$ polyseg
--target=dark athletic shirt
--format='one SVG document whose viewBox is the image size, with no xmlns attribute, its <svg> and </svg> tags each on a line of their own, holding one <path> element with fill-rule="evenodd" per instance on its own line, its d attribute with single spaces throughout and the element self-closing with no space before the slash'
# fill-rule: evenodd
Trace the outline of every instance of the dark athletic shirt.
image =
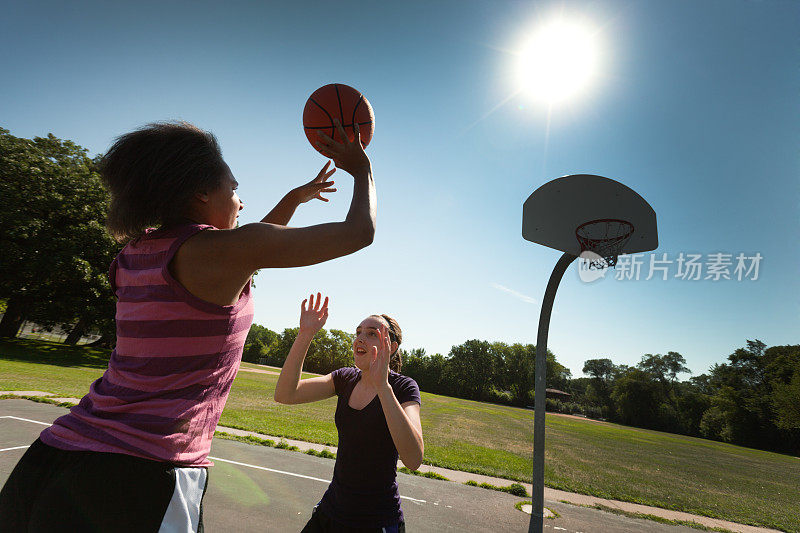
<svg viewBox="0 0 800 533">
<path fill-rule="evenodd" d="M 388 526 L 403 520 L 396 476 L 398 453 L 390 434 L 378 395 L 362 410 L 354 410 L 348 404 L 352 392 L 361 377 L 361 371 L 353 367 L 337 369 L 332 375 L 338 399 L 335 417 L 339 438 L 337 456 L 332 482 L 320 502 L 320 511 L 346 526 L 363 528 Z M 414 401 L 421 404 L 420 392 L 417 384 L 412 378 L 390 371 L 388 380 L 399 403 Z"/>
</svg>

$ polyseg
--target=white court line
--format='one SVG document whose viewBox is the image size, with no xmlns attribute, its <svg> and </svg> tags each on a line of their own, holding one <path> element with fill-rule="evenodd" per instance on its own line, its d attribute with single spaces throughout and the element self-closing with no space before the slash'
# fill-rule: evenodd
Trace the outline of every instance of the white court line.
<svg viewBox="0 0 800 533">
<path fill-rule="evenodd" d="M 313 477 L 295 473 L 273 469 L 271 468 L 255 465 L 235 461 L 212 456 L 208 456 L 209 459 L 226 462 L 233 464 L 281 474 L 307 479 L 325 483 L 329 483 L 330 480 Z M 420 503 L 427 503 L 426 500 L 417 499 L 401 495 L 400 498 Z"/>
<path fill-rule="evenodd" d="M 210 459 L 262 470 L 311 480 L 317 481 L 325 483 L 329 483 L 329 480 L 325 479 L 317 478 L 300 474 L 263 467 L 221 458 L 209 456 Z M 53 424 L 28 419 L 9 415 L 0 416 L 0 418 L 7 418 L 34 423 L 49 426 Z M 417 499 L 401 495 L 400 498 L 405 499 L 419 503 L 426 503 L 426 500 Z M 21 447 L 9 448 L 5 450 L 0 450 L 0 452 L 15 449 L 21 449 Z"/>
<path fill-rule="evenodd" d="M 329 480 L 313 477 L 295 473 L 284 471 L 274 469 L 266 467 L 249 464 L 235 461 L 212 456 L 208 456 L 209 459 L 221 461 L 233 464 L 257 469 L 291 476 L 312 480 L 327 483 L 329 482 Z"/>
<path fill-rule="evenodd" d="M 4 415 L 6 416 L 0 416 L 0 418 L 8 418 L 23 421 L 34 423 L 47 426 L 51 426 L 53 424 L 28 419 L 9 415 Z"/>
<path fill-rule="evenodd" d="M 10 451 L 12 450 L 25 449 L 30 447 L 30 445 L 26 445 L 22 446 L 12 447 L 8 448 L 0 449 L 0 452 Z"/>
</svg>

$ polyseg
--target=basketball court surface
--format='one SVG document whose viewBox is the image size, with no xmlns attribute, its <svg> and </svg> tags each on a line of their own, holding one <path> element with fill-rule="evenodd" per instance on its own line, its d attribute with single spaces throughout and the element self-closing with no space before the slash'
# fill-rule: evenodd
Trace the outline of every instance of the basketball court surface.
<svg viewBox="0 0 800 533">
<path fill-rule="evenodd" d="M 208 532 L 283 532 L 300 531 L 310 516 L 311 510 L 323 494 L 332 476 L 334 461 L 291 451 L 252 445 L 214 438 L 211 453 L 215 466 L 210 469 L 209 486 L 204 502 L 204 523 Z M 530 516 L 514 508 L 522 499 L 509 494 L 456 483 L 398 473 L 398 480 L 408 532 L 437 532 L 446 531 L 475 532 L 527 532 Z M 63 408 L 24 400 L 0 400 L 0 484 L 4 484 L 15 464 L 42 429 L 67 411 Z M 544 531 L 571 533 L 638 533 L 642 532 L 667 533 L 697 533 L 695 529 L 624 517 L 601 511 L 545 500 L 545 505 L 560 514 L 559 518 L 545 521 Z"/>
</svg>

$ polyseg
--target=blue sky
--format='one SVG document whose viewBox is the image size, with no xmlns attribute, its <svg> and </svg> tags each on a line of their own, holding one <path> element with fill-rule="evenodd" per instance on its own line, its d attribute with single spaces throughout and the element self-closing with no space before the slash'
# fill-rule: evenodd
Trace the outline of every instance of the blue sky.
<svg viewBox="0 0 800 533">
<path fill-rule="evenodd" d="M 0 23 L 0 125 L 19 137 L 53 134 L 76 141 L 94 154 L 104 152 L 116 136 L 151 121 L 183 118 L 217 134 L 245 201 L 241 222 L 258 221 L 287 190 L 313 177 L 325 161 L 307 143 L 301 125 L 302 105 L 315 88 L 331 82 L 348 83 L 363 92 L 376 110 L 376 132 L 369 149 L 379 196 L 378 231 L 374 245 L 352 256 L 313 267 L 262 271 L 257 280 L 255 321 L 278 331 L 297 324 L 299 301 L 311 291 L 324 290 L 332 299 L 329 327 L 351 331 L 369 313 L 395 315 L 404 330 L 405 347 L 443 353 L 469 338 L 534 343 L 541 296 L 559 253 L 521 239 L 522 202 L 542 183 L 569 173 L 593 173 L 620 180 L 646 198 L 658 213 L 661 254 L 762 254 L 758 281 L 614 280 L 581 283 L 575 265 L 566 273 L 556 298 L 548 346 L 577 377 L 586 358 L 610 357 L 617 363 L 636 364 L 644 353 L 681 352 L 696 375 L 755 337 L 770 345 L 797 343 L 798 303 L 798 159 L 800 84 L 800 3 L 785 1 L 675 0 L 534 2 L 465 1 L 369 3 L 365 2 L 140 2 L 16 2 L 5 6 Z M 591 24 L 603 49 L 595 82 L 577 97 L 551 109 L 517 92 L 516 58 L 526 37 L 555 16 Z M 352 181 L 343 171 L 334 175 L 339 189 L 330 203 L 303 204 L 292 223 L 301 226 L 345 217 Z"/>
</svg>

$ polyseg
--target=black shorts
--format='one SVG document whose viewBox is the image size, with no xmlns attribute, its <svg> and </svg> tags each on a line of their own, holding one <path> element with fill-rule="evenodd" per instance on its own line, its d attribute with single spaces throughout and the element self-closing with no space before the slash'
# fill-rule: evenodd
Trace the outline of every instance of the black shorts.
<svg viewBox="0 0 800 533">
<path fill-rule="evenodd" d="M 33 532 L 158 532 L 176 490 L 176 466 L 170 463 L 153 461 L 122 454 L 81 451 L 65 451 L 46 445 L 37 439 L 18 462 L 0 493 L 0 533 Z M 201 497 L 197 531 L 202 531 L 202 501 Z M 203 471 L 203 484 L 207 480 Z"/>
<path fill-rule="evenodd" d="M 355 528 L 346 526 L 334 520 L 324 513 L 319 510 L 318 506 L 315 506 L 311 517 L 303 529 L 301 533 L 400 533 L 405 533 L 405 525 L 402 521 L 389 527 L 384 528 L 380 527 L 368 528 Z"/>
</svg>

